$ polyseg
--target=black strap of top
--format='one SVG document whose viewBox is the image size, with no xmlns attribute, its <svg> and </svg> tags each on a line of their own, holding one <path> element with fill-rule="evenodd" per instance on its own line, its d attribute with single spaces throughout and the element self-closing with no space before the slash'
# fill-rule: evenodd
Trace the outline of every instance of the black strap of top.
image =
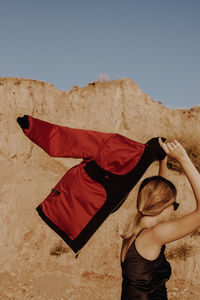
<svg viewBox="0 0 200 300">
<path fill-rule="evenodd" d="M 138 234 L 136 236 L 131 244 L 126 252 L 126 254 L 123 261 L 122 262 L 122 257 L 120 254 L 120 258 L 121 264 L 123 264 L 126 258 L 128 252 L 130 248 L 133 244 L 138 235 L 142 232 L 143 229 L 148 229 L 146 228 L 142 228 Z"/>
<path fill-rule="evenodd" d="M 136 236 L 134 240 L 138 237 L 138 236 L 143 230 L 144 229 L 148 229 L 146 228 L 142 228 L 141 230 Z"/>
</svg>

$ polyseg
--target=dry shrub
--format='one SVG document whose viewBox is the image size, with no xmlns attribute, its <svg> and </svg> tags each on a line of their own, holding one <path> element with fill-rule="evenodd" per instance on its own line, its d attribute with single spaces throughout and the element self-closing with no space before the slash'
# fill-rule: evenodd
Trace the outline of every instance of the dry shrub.
<svg viewBox="0 0 200 300">
<path fill-rule="evenodd" d="M 193 247 L 186 244 L 182 244 L 184 245 L 181 245 L 177 247 L 175 247 L 169 250 L 168 251 L 166 254 L 166 258 L 169 259 L 178 259 L 185 260 L 192 255 L 193 251 L 192 252 L 193 248 Z"/>
<path fill-rule="evenodd" d="M 50 255 L 54 255 L 59 256 L 65 253 L 68 253 L 69 251 L 69 247 L 63 246 L 63 243 L 61 239 L 52 249 L 51 247 L 50 254 Z"/>
</svg>

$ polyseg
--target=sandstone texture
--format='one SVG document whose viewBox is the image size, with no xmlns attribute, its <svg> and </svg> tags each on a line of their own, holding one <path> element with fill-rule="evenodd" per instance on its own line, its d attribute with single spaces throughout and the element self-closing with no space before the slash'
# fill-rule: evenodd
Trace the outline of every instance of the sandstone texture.
<svg viewBox="0 0 200 300">
<path fill-rule="evenodd" d="M 17 299 L 54 300 L 115 300 L 120 299 L 121 289 L 121 274 L 120 261 L 121 239 L 119 234 L 125 224 L 134 213 L 136 208 L 136 198 L 139 185 L 144 178 L 158 174 L 159 162 L 154 162 L 149 168 L 119 210 L 108 218 L 96 232 L 81 251 L 77 259 L 72 251 L 57 234 L 50 229 L 40 218 L 35 209 L 50 192 L 52 187 L 56 184 L 69 168 L 79 163 L 81 159 L 57 158 L 51 157 L 24 135 L 16 120 L 20 116 L 26 114 L 52 123 L 75 128 L 89 129 L 107 132 L 116 132 L 143 143 L 152 137 L 163 136 L 167 138 L 167 142 L 176 139 L 184 146 L 196 167 L 200 170 L 200 105 L 189 109 L 173 109 L 165 106 L 144 94 L 136 83 L 130 79 L 90 83 L 85 87 L 74 86 L 70 91 L 60 91 L 51 84 L 39 81 L 20 78 L 4 78 L 0 77 L 0 146 L 1 178 L 0 201 L 0 226 L 1 230 L 0 241 L 0 299 L 5 300 Z M 200 290 L 199 286 L 200 276 L 200 232 L 198 230 L 189 236 L 167 245 L 165 253 L 172 267 L 172 275 L 167 284 L 169 300 L 199 300 Z M 177 200 L 181 205 L 176 213 L 178 217 L 190 212 L 195 208 L 195 198 L 191 187 L 186 175 L 178 163 L 168 159 L 168 178 L 176 185 L 178 193 Z"/>
</svg>

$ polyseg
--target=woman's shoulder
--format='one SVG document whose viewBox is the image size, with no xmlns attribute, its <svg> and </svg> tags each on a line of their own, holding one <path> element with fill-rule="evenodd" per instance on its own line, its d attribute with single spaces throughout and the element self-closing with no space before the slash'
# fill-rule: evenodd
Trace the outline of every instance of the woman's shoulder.
<svg viewBox="0 0 200 300">
<path fill-rule="evenodd" d="M 172 221 L 171 220 L 167 221 L 163 221 L 156 225 L 152 230 L 153 231 L 152 236 L 154 241 L 161 244 L 162 245 L 172 242 L 185 237 L 192 233 L 200 227 L 200 209 L 195 209 L 195 210 Z"/>
<path fill-rule="evenodd" d="M 157 224 L 151 227 L 145 228 L 144 229 L 141 233 L 140 233 L 138 237 L 136 235 L 135 239 L 140 240 L 147 246 L 148 245 L 152 247 L 159 248 L 160 246 L 160 249 L 163 245 L 157 241 L 155 234 L 155 231 L 157 227 L 160 224 Z"/>
<path fill-rule="evenodd" d="M 126 256 L 126 254 L 128 250 L 134 241 L 135 239 L 135 247 L 140 256 L 147 260 L 154 260 L 159 256 L 162 246 L 162 245 L 156 243 L 153 237 L 153 227 L 149 227 L 151 228 L 144 228 L 137 234 L 127 239 L 123 239 L 122 246 L 121 256 L 123 261 Z"/>
<path fill-rule="evenodd" d="M 138 253 L 143 257 L 148 260 L 154 260 L 159 256 L 161 249 L 163 245 L 157 243 L 154 237 L 153 227 L 151 227 L 143 230 L 141 234 L 135 239 L 135 247 Z"/>
</svg>

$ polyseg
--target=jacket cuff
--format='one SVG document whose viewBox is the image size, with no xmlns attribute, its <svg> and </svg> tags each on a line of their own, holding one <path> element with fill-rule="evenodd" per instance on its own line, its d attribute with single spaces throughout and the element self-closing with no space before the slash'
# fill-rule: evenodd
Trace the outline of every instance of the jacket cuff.
<svg viewBox="0 0 200 300">
<path fill-rule="evenodd" d="M 28 136 L 32 128 L 33 124 L 33 120 L 32 116 L 28 115 L 29 127 L 28 129 L 22 129 L 25 135 Z"/>
</svg>

